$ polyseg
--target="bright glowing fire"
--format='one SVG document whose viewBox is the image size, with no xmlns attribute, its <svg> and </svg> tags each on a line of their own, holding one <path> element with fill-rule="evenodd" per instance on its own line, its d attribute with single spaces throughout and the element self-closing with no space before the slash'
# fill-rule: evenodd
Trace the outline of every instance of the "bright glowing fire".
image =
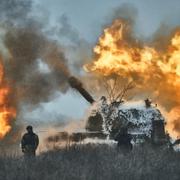
<svg viewBox="0 0 180 180">
<path fill-rule="evenodd" d="M 0 60 L 0 139 L 2 139 L 11 129 L 12 120 L 15 119 L 16 115 L 16 111 L 14 107 L 10 104 L 11 99 L 10 98 L 11 91 L 10 86 L 9 88 L 6 82 L 5 83 L 4 74 L 4 69 L 2 64 Z"/>
<path fill-rule="evenodd" d="M 119 19 L 115 20 L 111 26 L 105 29 L 103 35 L 99 39 L 98 43 L 94 49 L 94 58 L 93 62 L 84 66 L 84 69 L 89 72 L 94 72 L 103 76 L 110 76 L 114 74 L 118 75 L 120 79 L 125 77 L 134 81 L 138 90 L 136 90 L 136 94 L 140 95 L 144 94 L 149 96 L 166 110 L 168 114 L 167 119 L 167 129 L 171 136 L 176 137 L 180 135 L 180 91 L 179 93 L 180 87 L 180 31 L 176 30 L 166 50 L 163 52 L 157 49 L 143 44 L 139 42 L 133 37 L 131 32 L 131 28 L 127 22 Z"/>
</svg>

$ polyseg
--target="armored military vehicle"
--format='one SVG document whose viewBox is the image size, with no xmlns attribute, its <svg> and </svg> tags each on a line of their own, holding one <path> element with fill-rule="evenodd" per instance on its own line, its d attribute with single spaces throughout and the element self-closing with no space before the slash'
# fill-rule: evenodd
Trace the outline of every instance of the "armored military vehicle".
<svg viewBox="0 0 180 180">
<path fill-rule="evenodd" d="M 107 99 L 103 96 L 99 101 L 95 101 L 91 95 L 85 90 L 81 82 L 73 77 L 69 77 L 69 83 L 72 88 L 76 89 L 87 101 L 95 107 L 92 112 L 87 121 L 86 128 L 87 132 L 96 134 L 100 135 L 101 133 L 107 136 L 107 138 L 113 139 L 116 133 L 118 133 L 122 128 L 127 127 L 130 134 L 134 137 L 134 141 L 136 142 L 140 140 L 143 141 L 149 141 L 153 143 L 158 145 L 167 143 L 167 136 L 165 132 L 165 119 L 156 105 L 153 105 L 149 99 L 137 102 L 124 102 L 126 101 L 108 103 Z"/>
</svg>

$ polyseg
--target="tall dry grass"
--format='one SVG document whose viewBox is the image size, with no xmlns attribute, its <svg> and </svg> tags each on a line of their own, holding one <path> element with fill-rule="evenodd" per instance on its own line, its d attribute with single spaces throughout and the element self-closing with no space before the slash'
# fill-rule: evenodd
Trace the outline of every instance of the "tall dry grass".
<svg viewBox="0 0 180 180">
<path fill-rule="evenodd" d="M 44 153 L 36 157 L 36 159 L 31 160 L 27 161 L 20 157 L 13 156 L 9 157 L 1 156 L 0 159 L 0 180 L 180 180 L 180 153 L 176 153 L 169 150 L 164 150 L 160 148 L 153 148 L 149 146 L 142 147 L 138 147 L 128 154 L 123 154 L 114 147 L 106 145 L 96 145 L 88 144 L 90 145 L 73 146 L 67 149 L 56 150 Z"/>
</svg>

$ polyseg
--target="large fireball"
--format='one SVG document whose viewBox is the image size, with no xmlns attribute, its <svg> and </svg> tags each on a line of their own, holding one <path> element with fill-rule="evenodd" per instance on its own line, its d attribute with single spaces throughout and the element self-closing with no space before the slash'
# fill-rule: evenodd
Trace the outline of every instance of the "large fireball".
<svg viewBox="0 0 180 180">
<path fill-rule="evenodd" d="M 128 22 L 121 19 L 116 19 L 110 27 L 106 28 L 103 33 L 94 49 L 94 58 L 91 64 L 85 64 L 84 68 L 86 71 L 95 73 L 102 76 L 110 76 L 114 74 L 118 75 L 120 79 L 121 78 L 126 78 L 132 80 L 136 83 L 136 95 L 144 97 L 144 95 L 147 95 L 159 104 L 166 110 L 169 115 L 167 117 L 167 125 L 166 127 L 171 136 L 176 137 L 180 135 L 180 129 L 177 127 L 180 127 L 180 111 L 176 109 L 180 106 L 180 39 L 180 32 L 178 29 L 174 32 L 170 42 L 164 51 L 161 51 L 153 47 L 148 46 L 134 38 L 131 29 L 131 27 Z M 177 113 L 173 117 L 173 112 Z"/>
</svg>

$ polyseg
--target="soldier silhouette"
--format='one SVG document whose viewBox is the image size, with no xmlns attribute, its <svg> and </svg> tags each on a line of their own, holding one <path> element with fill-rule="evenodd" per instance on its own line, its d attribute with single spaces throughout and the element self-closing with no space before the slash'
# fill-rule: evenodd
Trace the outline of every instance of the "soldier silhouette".
<svg viewBox="0 0 180 180">
<path fill-rule="evenodd" d="M 23 152 L 25 157 L 35 157 L 36 153 L 36 150 L 39 144 L 39 139 L 37 135 L 33 132 L 33 128 L 32 126 L 28 126 L 26 127 L 27 133 L 24 134 L 22 138 L 21 143 L 22 152 Z"/>
<path fill-rule="evenodd" d="M 123 151 L 121 152 L 126 153 L 132 150 L 132 145 L 131 143 L 132 137 L 130 134 L 129 135 L 126 127 L 123 127 L 116 135 L 114 139 L 114 140 L 118 142 L 117 144 L 118 148 L 118 150 Z"/>
</svg>

